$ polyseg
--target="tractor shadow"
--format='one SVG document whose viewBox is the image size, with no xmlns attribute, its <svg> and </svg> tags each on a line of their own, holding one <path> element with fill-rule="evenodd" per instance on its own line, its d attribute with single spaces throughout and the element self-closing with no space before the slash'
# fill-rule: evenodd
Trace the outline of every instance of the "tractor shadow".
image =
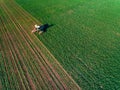
<svg viewBox="0 0 120 90">
<path fill-rule="evenodd" d="M 52 27 L 53 25 L 54 27 L 54 24 L 50 24 L 46 23 L 48 24 L 43 24 L 41 27 L 43 31 L 43 32 L 47 32 L 48 28 Z"/>
</svg>

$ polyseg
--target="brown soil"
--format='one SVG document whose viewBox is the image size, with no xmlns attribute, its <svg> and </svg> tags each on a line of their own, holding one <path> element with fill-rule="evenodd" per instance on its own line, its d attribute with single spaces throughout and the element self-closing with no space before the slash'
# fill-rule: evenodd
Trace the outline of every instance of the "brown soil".
<svg viewBox="0 0 120 90">
<path fill-rule="evenodd" d="M 72 89 L 76 90 L 80 90 L 80 88 L 74 81 L 66 72 L 53 56 L 38 39 L 34 34 L 31 34 L 31 29 L 35 23 L 41 23 L 38 21 L 21 8 L 12 0 L 11 1 L 7 0 L 6 1 L 2 0 L 1 1 L 0 8 L 2 12 L 2 17 L 0 17 L 0 24 L 1 36 L 2 40 L 1 44 L 2 54 L 4 65 L 4 70 L 2 67 L 1 70 L 5 72 L 7 78 L 5 78 L 1 81 L 6 81 L 0 83 L 4 85 L 0 85 L 5 87 L 2 88 L 8 89 L 19 89 L 23 90 L 25 89 L 29 90 L 50 89 L 56 90 L 58 89 L 65 90 Z M 52 59 L 56 65 L 53 65 L 51 62 L 42 51 L 41 47 L 39 46 L 42 46 L 47 53 L 52 57 Z M 62 75 L 60 74 L 58 73 L 62 73 Z"/>
</svg>

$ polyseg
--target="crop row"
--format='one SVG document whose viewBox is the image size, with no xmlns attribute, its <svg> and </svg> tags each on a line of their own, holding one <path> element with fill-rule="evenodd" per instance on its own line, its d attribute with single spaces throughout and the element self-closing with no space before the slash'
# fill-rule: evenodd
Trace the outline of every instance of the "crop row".
<svg viewBox="0 0 120 90">
<path fill-rule="evenodd" d="M 67 87 L 63 80 L 56 71 L 51 64 L 47 59 L 42 53 L 38 46 L 36 45 L 30 35 L 27 31 L 29 27 L 28 26 L 30 23 L 27 21 L 33 21 L 29 18 L 26 19 L 26 17 L 30 17 L 28 16 L 24 17 L 25 14 L 14 4 L 8 3 L 6 0 L 7 4 L 9 5 L 4 4 L 6 3 L 1 4 L 1 7 L 3 11 L 2 13 L 3 17 L 1 18 L 2 26 L 4 26 L 2 29 L 2 34 L 4 35 L 3 40 L 3 48 L 5 49 L 3 53 L 3 54 L 5 57 L 3 66 L 5 66 L 5 68 L 4 72 L 6 73 L 6 78 L 3 80 L 9 80 L 7 81 L 3 81 L 7 84 L 5 85 L 6 89 L 9 85 L 10 87 L 10 88 L 25 89 L 30 89 L 34 90 L 38 88 L 39 89 L 51 89 L 49 88 L 58 89 L 67 89 Z M 20 22 L 19 24 L 18 18 L 24 25 L 24 27 Z M 11 71 L 13 75 L 10 76 L 10 71 Z M 15 82 L 15 86 L 11 84 Z M 9 61 L 6 63 L 5 59 Z M 20 15 L 21 13 L 24 14 L 24 15 Z M 16 14 L 14 13 L 13 12 L 13 11 L 17 13 Z M 9 66 L 10 68 L 7 67 Z M 12 7 L 10 6 L 12 5 Z M 8 51 L 9 49 L 9 53 Z M 15 78 L 16 76 L 16 80 Z M 26 23 L 27 22 L 27 25 Z M 12 79 L 9 79 L 10 78 Z"/>
</svg>

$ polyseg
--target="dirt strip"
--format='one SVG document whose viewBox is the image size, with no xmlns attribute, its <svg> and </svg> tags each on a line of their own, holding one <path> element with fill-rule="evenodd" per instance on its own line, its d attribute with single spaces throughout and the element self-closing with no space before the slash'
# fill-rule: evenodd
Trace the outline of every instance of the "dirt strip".
<svg viewBox="0 0 120 90">
<path fill-rule="evenodd" d="M 51 78 L 50 82 L 52 80 Z M 45 70 L 44 69 L 44 71 L 45 71 Z M 46 75 L 46 74 L 45 73 L 45 75 Z M 50 78 L 50 77 L 49 76 L 49 78 Z M 55 86 L 54 85 L 54 87 L 55 87 Z"/>
<path fill-rule="evenodd" d="M 27 25 L 32 25 L 39 22 L 35 20 L 35 19 L 25 12 L 19 7 L 17 5 L 13 0 L 9 1 L 10 0 L 1 0 L 0 3 L 1 3 L 0 6 L 3 12 L 2 15 L 3 16 L 1 20 L 2 24 L 0 24 L 3 28 L 0 30 L 2 30 L 3 46 L 7 46 L 6 47 L 2 47 L 4 51 L 3 51 L 2 55 L 4 59 L 4 65 L 7 77 L 6 80 L 8 79 L 8 83 L 6 83 L 6 87 L 3 88 L 7 89 L 7 87 L 25 90 L 25 89 L 30 90 L 42 89 L 47 90 L 59 90 L 57 89 L 64 90 L 72 89 L 76 90 L 80 90 L 80 88 L 66 72 L 61 66 L 50 52 L 45 47 L 38 39 L 35 35 L 28 32 L 30 30 L 31 26 L 30 27 Z M 42 49 L 44 49 L 49 55 L 49 56 L 53 58 L 53 62 L 59 66 L 57 67 L 55 67 L 52 63 L 46 56 L 47 55 L 43 54 Z M 9 77 L 10 73 L 9 69 L 14 74 L 12 75 L 16 75 L 16 79 L 15 80 L 13 76 L 11 77 Z M 20 85 L 18 86 L 13 86 L 13 83 L 15 83 L 15 85 Z M 43 48 L 41 49 L 40 45 L 45 48 Z M 6 62 L 6 61 L 10 59 L 10 61 Z M 3 84 L 4 84 L 4 82 L 0 82 Z M 10 69 L 7 67 L 11 67 Z M 27 23 L 27 24 L 24 23 L 28 22 Z"/>
</svg>

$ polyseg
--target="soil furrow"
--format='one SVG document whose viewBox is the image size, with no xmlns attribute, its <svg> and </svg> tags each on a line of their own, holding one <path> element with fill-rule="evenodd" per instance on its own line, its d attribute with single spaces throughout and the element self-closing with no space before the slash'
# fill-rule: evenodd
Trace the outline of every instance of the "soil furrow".
<svg viewBox="0 0 120 90">
<path fill-rule="evenodd" d="M 21 10 L 21 8 L 16 7 L 16 10 L 17 8 L 20 12 L 21 11 L 22 16 L 30 16 L 28 17 L 25 18 L 27 22 L 27 19 L 31 19 L 29 20 L 34 22 L 33 23 L 32 25 L 36 24 L 37 23 L 41 23 L 39 22 L 35 19 L 31 17 L 31 15 L 28 15 L 30 14 L 23 11 L 25 10 Z M 70 79 L 72 78 L 67 74 L 65 70 L 63 68 L 63 70 Z M 53 55 L 48 51 L 49 53 L 52 57 L 53 58 L 55 59 Z M 61 68 L 62 68 L 60 64 L 57 62 L 57 63 L 60 67 Z M 76 83 L 77 88 L 80 89 L 80 88 Z M 75 83 L 74 80 L 73 83 Z M 14 1 L 13 2 L 14 4 Z M 29 30 L 29 29 L 28 28 L 28 30 Z"/>
<path fill-rule="evenodd" d="M 46 65 L 48 65 L 50 68 L 52 72 L 53 72 L 51 75 L 53 75 L 53 73 L 56 75 L 56 78 L 58 78 L 60 82 L 61 80 L 60 76 L 58 75 L 58 73 L 55 72 L 55 71 L 50 64 L 50 63 L 47 62 Z M 65 84 L 62 83 L 63 86 L 64 86 L 64 89 L 66 89 L 66 87 Z M 38 48 L 36 50 L 38 50 Z M 41 56 L 43 56 L 43 54 Z M 45 57 L 43 57 L 45 59 Z M 41 52 L 38 52 L 41 53 Z M 21 25 L 20 25 L 21 26 Z M 25 30 L 24 31 L 25 31 Z M 26 33 L 27 34 L 27 33 Z M 39 50 L 40 51 L 40 50 Z M 48 60 L 47 60 L 48 61 Z"/>
<path fill-rule="evenodd" d="M 61 81 L 60 79 L 59 81 Z M 62 85 L 64 85 L 63 83 Z"/>
<path fill-rule="evenodd" d="M 18 60 L 19 60 L 19 55 L 20 55 L 17 50 L 17 52 L 16 53 L 17 48 L 15 43 L 13 42 L 14 38 L 10 37 L 12 36 L 7 35 L 9 39 L 10 41 L 11 39 L 11 43 L 14 49 L 17 59 L 15 60 Z M 20 60 L 19 62 L 19 63 L 16 61 L 16 62 L 19 66 L 20 71 L 21 71 L 21 75 L 25 84 L 26 88 L 30 88 L 27 86 L 27 82 L 25 81 L 25 77 L 22 73 L 23 73 L 22 68 Z M 9 26 L 9 28 L 10 28 L 10 27 Z"/>
<path fill-rule="evenodd" d="M 27 89 L 28 90 L 33 89 L 31 90 L 40 89 L 51 89 L 55 90 L 57 89 L 64 90 L 71 89 L 71 85 L 75 87 L 73 88 L 80 89 L 79 87 L 73 80 L 66 72 L 57 61 L 54 57 L 42 43 L 42 42 L 38 40 L 38 39 L 35 35 L 30 33 L 31 31 L 32 25 L 36 23 L 41 23 L 34 18 L 28 13 L 18 6 L 14 1 L 15 0 L 8 1 L 10 0 L 2 0 L 1 3 L 2 10 L 4 11 L 4 15 L 3 20 L 4 18 L 3 24 L 5 31 L 1 32 L 4 34 L 4 45 L 6 44 L 7 48 L 5 49 L 3 49 L 5 54 L 5 57 L 7 57 L 7 59 L 11 59 L 10 61 L 3 63 L 5 64 L 5 68 L 8 72 L 7 71 L 8 74 L 6 75 L 10 75 L 9 70 L 15 72 L 16 78 L 17 80 L 13 79 L 13 80 L 8 78 L 9 81 L 10 82 L 5 84 L 11 86 L 12 89 L 13 87 L 11 83 L 13 81 L 17 82 L 18 80 L 19 85 L 19 86 L 15 88 L 19 88 L 23 90 Z M 45 52 L 53 58 L 53 59 L 51 62 L 43 53 L 42 50 L 43 50 L 42 47 L 44 48 Z M 9 69 L 7 68 L 12 65 L 14 66 Z M 55 63 L 53 64 L 52 61 L 53 61 Z M 8 48 L 9 52 L 7 50 Z M 7 41 L 8 39 L 8 43 Z M 60 76 L 59 74 L 60 72 Z"/>
<path fill-rule="evenodd" d="M 2 55 L 6 56 L 4 57 L 6 58 L 4 63 L 6 63 L 7 69 L 6 73 L 7 72 L 8 72 L 8 76 L 11 78 L 7 80 L 9 80 L 11 85 L 11 89 L 15 89 L 19 88 L 18 82 L 16 78 L 15 71 L 15 69 L 12 63 L 12 58 L 13 60 L 12 56 L 13 58 L 12 53 L 10 49 L 7 45 L 10 45 L 8 44 L 8 40 L 6 40 L 6 38 L 5 33 L 3 36 L 2 34 L 2 39 L 4 42 L 3 41 L 2 46 L 3 50 Z M 3 30 L 4 30 L 4 26 L 1 31 L 3 33 L 4 33 Z M 1 20 L 2 22 L 2 19 Z M 6 33 L 7 33 L 7 32 L 6 31 Z M 7 53 L 6 54 L 6 52 L 7 52 Z M 13 84 L 13 82 L 14 82 L 14 83 Z M 15 84 L 16 84 L 16 85 L 15 86 Z"/>
<path fill-rule="evenodd" d="M 44 66 L 42 66 L 42 70 L 44 70 L 44 72 L 46 72 L 45 75 L 47 75 L 47 77 L 51 84 L 52 83 L 54 89 L 55 89 L 55 87 L 52 81 L 52 79 L 51 80 L 45 69 L 43 69 L 44 68 Z M 11 17 L 10 17 L 11 18 Z M 15 23 L 14 24 L 15 24 Z M 19 54 L 18 54 L 19 55 Z M 20 56 L 19 57 L 20 57 Z M 42 64 L 41 64 L 42 65 Z"/>
<path fill-rule="evenodd" d="M 27 33 L 26 32 L 26 34 L 27 34 Z M 46 71 L 46 73 L 47 73 L 47 72 Z M 49 78 L 50 78 L 50 77 L 49 76 Z"/>
<path fill-rule="evenodd" d="M 3 30 L 4 32 L 5 37 L 3 37 L 5 41 L 4 42 L 6 41 L 8 43 L 4 46 L 9 47 L 10 51 L 11 49 L 12 54 L 13 57 L 12 62 L 15 68 L 14 69 L 16 73 L 15 73 L 17 77 L 18 75 L 18 78 L 17 78 L 19 82 L 21 89 L 25 90 L 23 89 L 25 89 L 22 79 L 21 81 L 21 77 L 19 71 L 17 67 L 17 65 L 15 61 L 15 57 L 16 57 L 14 54 L 14 52 L 12 48 L 11 48 L 12 46 L 10 40 L 9 42 L 9 37 L 8 36 L 4 30 L 7 29 L 6 28 L 4 25 L 4 23 L 2 24 L 4 28 L 5 29 Z"/>
<path fill-rule="evenodd" d="M 43 64 L 45 68 L 47 69 L 48 72 L 53 77 L 53 79 L 55 79 L 55 77 L 53 76 L 53 73 L 50 71 L 50 67 L 48 66 L 48 64 L 46 64 L 44 61 L 46 60 L 44 58 L 43 59 L 39 51 L 38 51 L 38 48 L 34 46 L 36 51 L 36 54 L 38 54 L 38 56 L 40 58 L 40 60 Z M 58 83 L 55 83 L 58 84 Z M 60 87 L 62 89 L 62 88 Z M 27 33 L 26 33 L 27 34 Z M 57 81 L 56 81 L 57 82 Z M 59 86 L 58 87 L 59 87 Z"/>
<path fill-rule="evenodd" d="M 59 80 L 57 81 L 55 82 L 60 82 L 64 88 L 65 89 L 67 89 L 67 86 L 62 82 L 60 81 L 62 81 L 60 76 L 58 74 L 53 68 L 51 65 L 45 57 L 41 52 L 37 46 L 35 46 L 37 51 L 40 55 L 43 60 L 44 58 L 44 63 L 46 67 L 47 65 L 50 70 L 49 71 L 51 74 L 53 78 L 55 78 Z M 21 25 L 20 24 L 20 26 L 21 26 Z M 26 34 L 27 34 L 27 33 L 26 32 Z M 53 73 L 51 73 L 51 72 L 52 72 Z M 53 77 L 53 75 L 54 75 L 54 76 Z"/>
<path fill-rule="evenodd" d="M 27 71 L 27 69 L 25 65 L 23 60 L 25 59 L 23 58 L 22 57 L 19 51 L 18 50 L 17 48 L 16 50 L 17 46 L 15 49 L 15 50 L 18 57 L 19 62 L 20 60 L 21 67 L 24 73 L 25 73 L 25 77 L 24 78 L 26 77 L 32 89 L 33 90 L 35 90 L 35 87 Z M 17 45 L 17 43 L 15 44 L 12 40 L 13 46 Z M 25 83 L 26 87 L 28 88 L 30 87 L 27 87 L 29 85 L 26 85 L 28 83 L 25 81 L 26 84 Z M 10 38 L 12 39 L 11 35 Z M 6 8 L 6 10 L 7 10 L 7 9 Z M 7 11 L 6 12 L 7 14 Z M 8 14 L 9 16 L 9 13 Z M 18 45 L 18 47 L 19 47 L 19 46 Z"/>
<path fill-rule="evenodd" d="M 24 51 L 26 51 L 24 49 L 26 48 L 23 48 L 22 44 L 19 42 L 18 41 L 19 45 L 18 43 L 19 46 L 17 47 L 22 47 L 22 54 L 24 57 L 25 58 L 25 56 L 27 53 L 25 55 Z M 18 33 L 22 35 L 20 32 L 16 32 L 16 34 L 13 34 L 17 37 L 20 35 L 16 36 L 17 33 L 18 35 Z M 19 31 L 18 27 L 16 27 L 17 30 L 15 31 Z M 38 79 L 41 83 L 41 81 L 38 76 Z M 18 40 L 19 41 L 19 37 Z M 32 70 L 34 71 L 34 69 Z M 20 38 L 21 38 L 21 37 L 20 36 Z M 29 60 L 29 59 L 28 58 L 28 60 Z M 36 73 L 34 73 L 34 74 L 35 74 Z M 24 60 L 25 60 L 25 59 L 24 59 Z"/>
</svg>

